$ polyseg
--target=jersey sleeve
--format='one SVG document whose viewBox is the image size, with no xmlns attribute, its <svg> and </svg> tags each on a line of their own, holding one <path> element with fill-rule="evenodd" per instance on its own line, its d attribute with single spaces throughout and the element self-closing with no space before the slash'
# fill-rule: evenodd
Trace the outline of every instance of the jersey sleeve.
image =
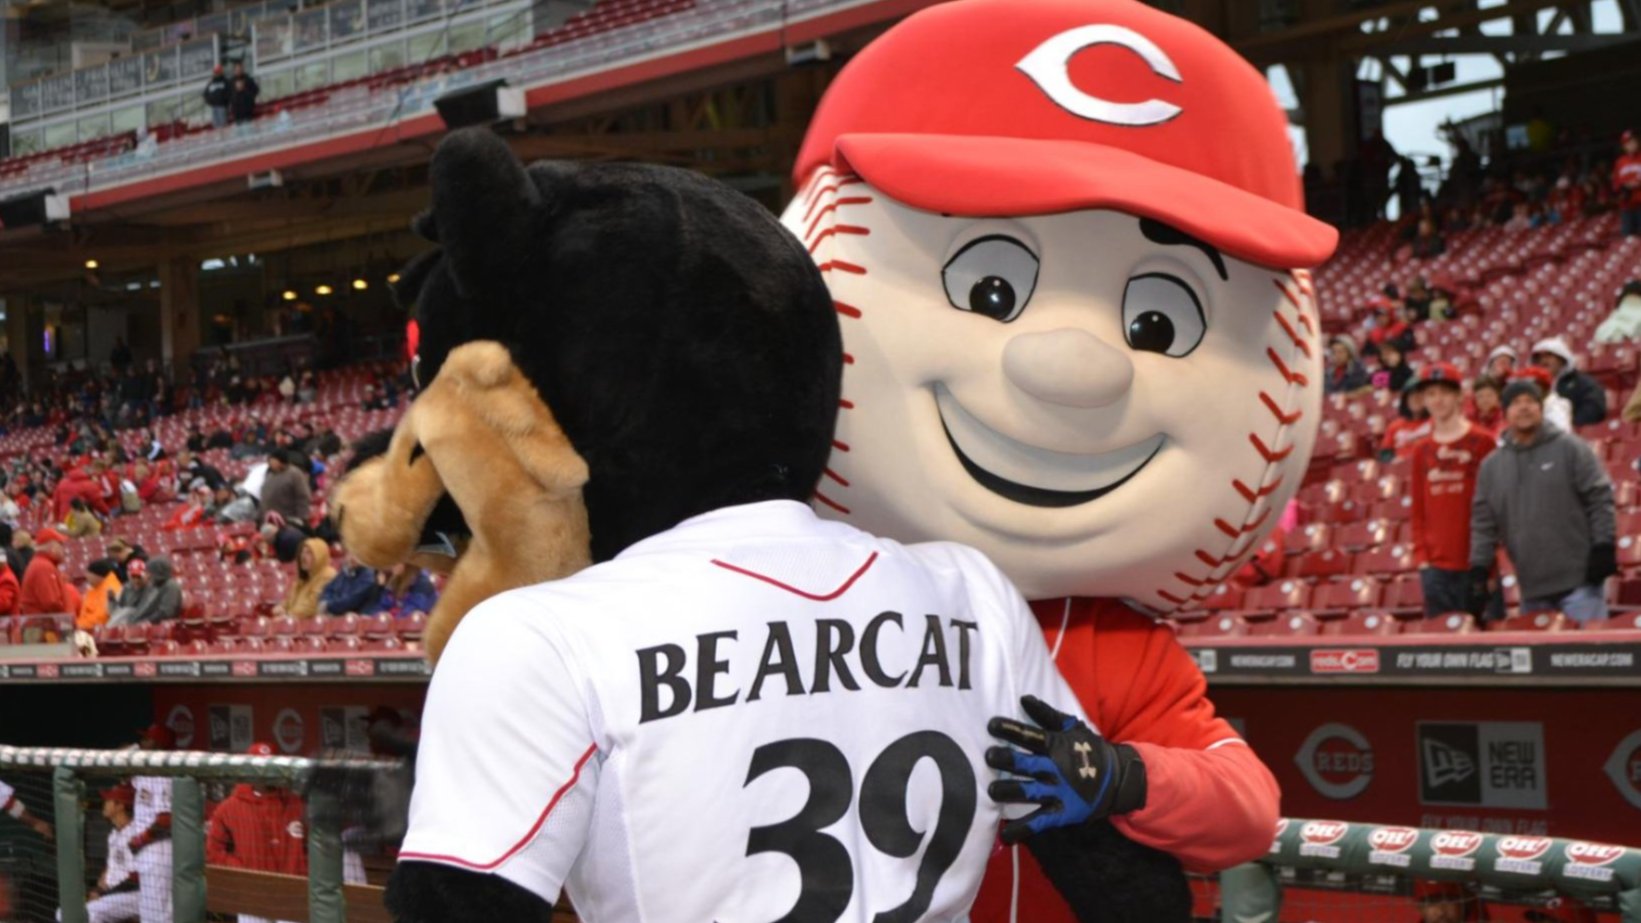
<svg viewBox="0 0 1641 923">
<path fill-rule="evenodd" d="M 426 703 L 408 828 L 399 859 L 437 863 L 502 877 L 553 903 L 586 840 L 598 770 L 597 752 L 580 677 L 540 624 L 545 615 L 513 593 L 484 602 L 466 617 L 438 662 Z"/>
<path fill-rule="evenodd" d="M 1093 675 L 1116 681 L 1099 685 L 1097 716 L 1106 726 L 1100 731 L 1110 739 L 1134 746 L 1147 768 L 1148 792 L 1144 807 L 1112 821 L 1127 837 L 1172 854 L 1193 870 L 1219 870 L 1260 856 L 1268 849 L 1279 812 L 1280 791 L 1273 775 L 1228 723 L 1214 713 L 1202 673 L 1168 628 L 1134 614 L 1113 618 L 1101 628 Z"/>
</svg>

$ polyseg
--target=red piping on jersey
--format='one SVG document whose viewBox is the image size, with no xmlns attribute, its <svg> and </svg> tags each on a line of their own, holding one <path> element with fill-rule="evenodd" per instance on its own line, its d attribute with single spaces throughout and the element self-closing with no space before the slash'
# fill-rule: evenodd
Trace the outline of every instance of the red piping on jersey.
<svg viewBox="0 0 1641 923">
<path fill-rule="evenodd" d="M 426 860 L 456 865 L 477 871 L 490 871 L 500 866 L 528 845 L 536 836 L 562 797 L 574 787 L 585 764 L 596 753 L 596 744 L 591 744 L 576 762 L 572 776 L 555 792 L 530 829 L 522 838 L 498 858 L 488 863 L 478 863 L 455 856 L 409 852 L 401 852 L 398 857 L 401 861 L 407 859 Z"/>
<path fill-rule="evenodd" d="M 819 602 L 831 601 L 840 597 L 848 591 L 852 586 L 872 565 L 878 557 L 878 552 L 873 552 L 860 567 L 835 590 L 826 594 L 814 594 L 794 587 L 764 575 L 715 559 L 711 563 L 724 569 L 756 579 L 807 599 Z"/>
</svg>

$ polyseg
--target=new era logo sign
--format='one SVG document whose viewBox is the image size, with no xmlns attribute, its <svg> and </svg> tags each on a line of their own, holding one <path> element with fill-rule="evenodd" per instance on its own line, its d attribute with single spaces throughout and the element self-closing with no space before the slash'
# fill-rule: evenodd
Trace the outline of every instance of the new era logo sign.
<svg viewBox="0 0 1641 923">
<path fill-rule="evenodd" d="M 1547 786 L 1542 724 L 1534 722 L 1418 722 L 1417 730 L 1421 803 L 1430 804 L 1538 810 L 1546 808 Z"/>
<path fill-rule="evenodd" d="M 1426 739 L 1422 742 L 1425 775 L 1429 785 L 1433 787 L 1438 787 L 1465 781 L 1475 775 L 1475 762 L 1467 752 L 1433 739 Z"/>
</svg>

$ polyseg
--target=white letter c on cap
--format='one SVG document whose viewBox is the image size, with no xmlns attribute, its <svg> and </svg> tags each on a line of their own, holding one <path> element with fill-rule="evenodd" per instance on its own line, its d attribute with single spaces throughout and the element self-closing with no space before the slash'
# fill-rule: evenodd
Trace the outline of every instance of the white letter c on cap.
<svg viewBox="0 0 1641 923">
<path fill-rule="evenodd" d="M 1125 126 L 1148 126 L 1168 121 L 1182 112 L 1181 106 L 1154 98 L 1134 103 L 1120 103 L 1089 95 L 1072 84 L 1069 74 L 1069 59 L 1084 49 L 1103 44 L 1117 44 L 1140 56 L 1157 75 L 1176 82 L 1183 82 L 1174 63 L 1152 40 L 1128 28 L 1111 24 L 1095 24 L 1075 28 L 1051 37 L 1019 61 L 1016 67 L 1036 83 L 1055 104 L 1075 115 L 1090 120 Z"/>
</svg>

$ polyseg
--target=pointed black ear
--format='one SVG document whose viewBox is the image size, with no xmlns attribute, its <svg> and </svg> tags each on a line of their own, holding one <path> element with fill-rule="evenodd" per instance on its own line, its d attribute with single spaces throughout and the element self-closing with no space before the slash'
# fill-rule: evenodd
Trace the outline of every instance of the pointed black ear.
<svg viewBox="0 0 1641 923">
<path fill-rule="evenodd" d="M 432 159 L 430 174 L 433 197 L 432 219 L 424 223 L 442 245 L 460 293 L 466 298 L 482 288 L 486 279 L 512 271 L 531 242 L 530 225 L 532 213 L 539 203 L 538 191 L 506 143 L 487 128 L 470 128 L 451 133 L 441 142 Z"/>
</svg>

